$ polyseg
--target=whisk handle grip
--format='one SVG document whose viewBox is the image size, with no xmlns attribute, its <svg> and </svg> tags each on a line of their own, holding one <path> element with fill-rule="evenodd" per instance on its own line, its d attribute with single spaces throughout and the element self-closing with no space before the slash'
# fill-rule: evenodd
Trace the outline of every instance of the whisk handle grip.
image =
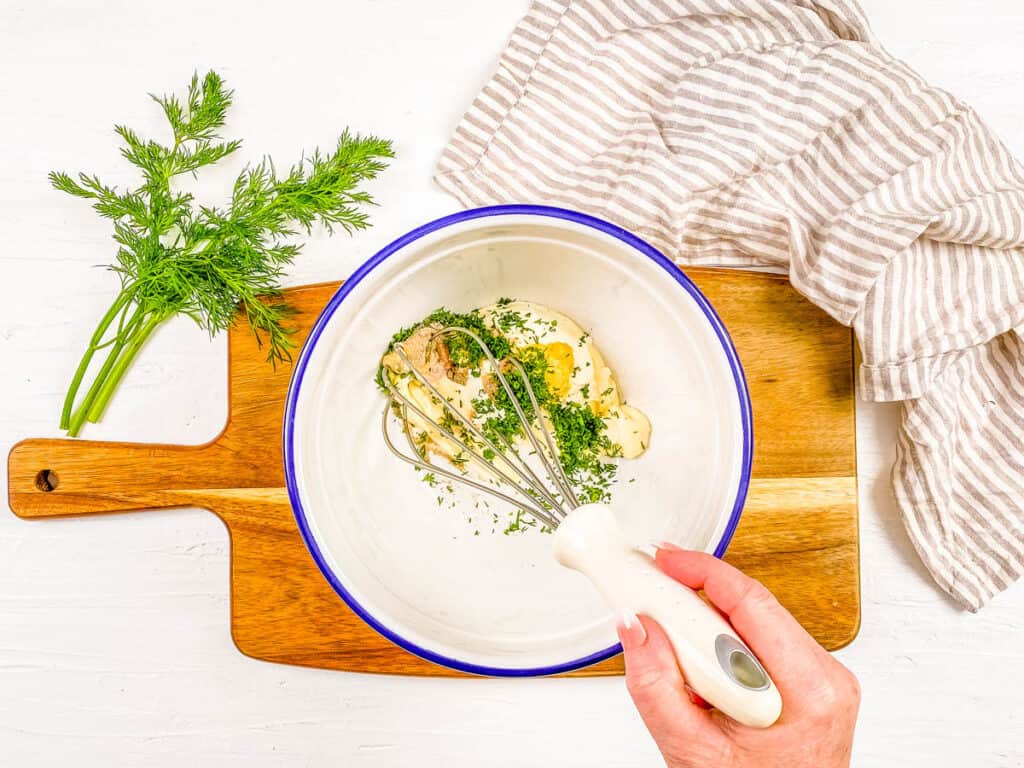
<svg viewBox="0 0 1024 768">
<path fill-rule="evenodd" d="M 605 505 L 584 505 L 570 513 L 555 532 L 555 555 L 561 563 L 587 575 L 617 613 L 643 614 L 657 621 L 669 638 L 688 685 L 707 702 L 738 722 L 754 727 L 769 727 L 779 718 L 782 706 L 781 696 L 767 672 L 727 621 L 695 592 L 662 572 L 651 557 L 630 545 L 624 538 L 615 520 L 613 509 Z"/>
</svg>

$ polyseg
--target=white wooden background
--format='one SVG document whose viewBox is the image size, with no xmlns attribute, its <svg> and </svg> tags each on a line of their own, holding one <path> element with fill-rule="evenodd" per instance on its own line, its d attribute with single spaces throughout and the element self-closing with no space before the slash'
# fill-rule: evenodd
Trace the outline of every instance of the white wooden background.
<svg viewBox="0 0 1024 768">
<path fill-rule="evenodd" d="M 94 170 L 111 183 L 132 180 L 110 133 L 115 120 L 149 131 L 161 122 L 146 93 L 174 88 L 198 68 L 216 68 L 238 92 L 230 127 L 245 139 L 244 158 L 267 152 L 283 164 L 302 148 L 331 142 L 344 124 L 394 138 L 399 158 L 376 187 L 375 228 L 353 240 L 315 238 L 288 279 L 293 284 L 340 278 L 391 238 L 457 206 L 430 184 L 431 168 L 453 124 L 486 76 L 526 0 L 354 0 L 273 2 L 1 0 L 0 22 L 0 449 L 26 436 L 53 435 L 64 386 L 93 325 L 114 294 L 114 276 L 90 265 L 107 263 L 112 253 L 108 230 L 85 204 L 52 192 L 44 177 L 50 168 Z M 234 649 L 228 630 L 228 539 L 222 525 L 209 513 L 187 510 L 28 524 L 0 511 L 0 766 L 352 766 L 656 766 L 660 762 L 619 680 L 445 681 L 374 677 L 286 667 L 248 660 Z M 977 616 L 961 612 L 934 589 L 906 539 L 887 485 L 897 408 L 863 405 L 858 412 L 864 612 L 860 637 L 838 656 L 861 678 L 865 695 L 853 762 L 860 767 L 1024 766 L 1024 586 L 1018 585 Z M 1024 155 L 1024 10 L 1018 0 L 866 0 L 865 5 L 888 48 L 975 106 L 1019 155 Z M 88 437 L 199 443 L 216 434 L 225 417 L 225 340 L 210 341 L 187 320 L 166 326 L 145 350 L 107 417 Z M 208 179 L 207 194 L 216 194 L 240 167 L 240 160 Z"/>
</svg>

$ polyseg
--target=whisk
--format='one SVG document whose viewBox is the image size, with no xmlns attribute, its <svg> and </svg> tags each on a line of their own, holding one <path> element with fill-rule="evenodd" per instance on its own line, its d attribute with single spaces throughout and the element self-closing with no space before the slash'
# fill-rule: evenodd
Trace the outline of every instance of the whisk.
<svg viewBox="0 0 1024 768">
<path fill-rule="evenodd" d="M 692 590 L 664 574 L 649 555 L 629 544 L 620 530 L 611 504 L 581 503 L 559 459 L 557 447 L 524 367 L 512 357 L 500 362 L 477 333 L 464 327 L 450 327 L 439 330 L 428 342 L 427 351 L 448 336 L 463 334 L 480 348 L 498 387 L 502 387 L 516 414 L 530 450 L 525 458 L 512 439 L 490 436 L 444 396 L 408 357 L 400 342 L 392 349 L 404 366 L 403 375 L 411 375 L 443 409 L 447 417 L 437 421 L 397 388 L 382 360 L 378 377 L 391 397 L 382 412 L 382 435 L 389 450 L 402 461 L 513 505 L 553 531 L 553 550 L 558 562 L 587 576 L 613 609 L 621 615 L 646 615 L 657 621 L 665 631 L 689 686 L 704 700 L 738 722 L 755 727 L 769 727 L 781 715 L 781 696 L 764 668 L 723 617 Z M 413 435 L 412 419 L 426 425 L 479 470 L 480 481 L 458 467 L 449 468 L 431 460 L 431 454 Z M 399 416 L 409 452 L 399 449 L 389 431 L 392 411 Z M 518 399 L 506 373 L 518 376 L 530 408 Z"/>
</svg>

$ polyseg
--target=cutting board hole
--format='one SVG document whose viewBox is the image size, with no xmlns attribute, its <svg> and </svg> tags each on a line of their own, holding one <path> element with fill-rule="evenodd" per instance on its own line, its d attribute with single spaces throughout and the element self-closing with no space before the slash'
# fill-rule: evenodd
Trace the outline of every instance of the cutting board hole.
<svg viewBox="0 0 1024 768">
<path fill-rule="evenodd" d="M 35 483 L 37 489 L 43 492 L 52 492 L 59 486 L 59 479 L 57 473 L 50 469 L 43 469 L 36 474 Z"/>
</svg>

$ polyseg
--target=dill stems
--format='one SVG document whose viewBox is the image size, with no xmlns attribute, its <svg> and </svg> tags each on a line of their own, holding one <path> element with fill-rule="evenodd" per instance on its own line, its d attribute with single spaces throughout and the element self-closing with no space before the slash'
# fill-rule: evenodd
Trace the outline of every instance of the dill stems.
<svg viewBox="0 0 1024 768">
<path fill-rule="evenodd" d="M 61 412 L 60 427 L 76 437 L 87 422 L 98 422 L 137 354 L 156 328 L 175 315 L 187 315 L 212 335 L 229 327 L 243 315 L 273 365 L 291 358 L 293 344 L 287 324 L 288 308 L 281 298 L 280 277 L 302 249 L 294 237 L 318 224 L 332 233 L 336 227 L 350 233 L 369 226 L 365 208 L 374 203 L 370 195 L 358 188 L 360 183 L 375 177 L 393 155 L 390 141 L 343 132 L 331 152 L 313 151 L 280 175 L 269 157 L 245 168 L 234 182 L 229 203 L 224 207 L 198 205 L 192 195 L 173 189 L 174 177 L 193 173 L 239 150 L 240 140 L 221 141 L 219 134 L 233 94 L 212 70 L 201 79 L 194 74 L 184 100 L 171 96 L 151 96 L 161 106 L 174 139 L 169 145 L 142 139 L 128 127 L 116 126 L 123 157 L 141 170 L 143 184 L 125 192 L 105 185 L 94 175 L 51 172 L 48 178 L 56 189 L 91 201 L 99 215 L 113 222 L 117 261 L 109 267 L 120 277 L 121 290 L 99 322 L 73 376 Z"/>
</svg>

